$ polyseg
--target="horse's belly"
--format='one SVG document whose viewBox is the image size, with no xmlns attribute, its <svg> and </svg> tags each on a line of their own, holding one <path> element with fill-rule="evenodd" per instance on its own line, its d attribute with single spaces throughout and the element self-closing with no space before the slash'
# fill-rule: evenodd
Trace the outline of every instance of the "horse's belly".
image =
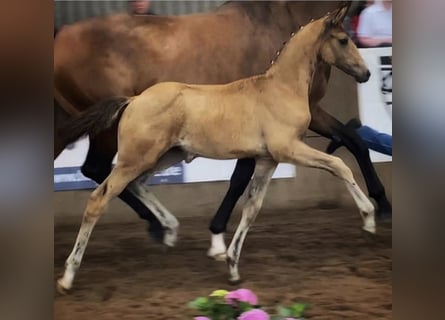
<svg viewBox="0 0 445 320">
<path fill-rule="evenodd" d="M 190 154 L 190 158 L 198 156 L 215 159 L 234 159 L 261 156 L 267 154 L 266 149 L 263 142 L 257 139 L 246 139 L 246 137 L 240 137 L 224 135 L 225 138 L 203 134 L 202 135 L 191 137 L 185 137 L 179 141 L 182 148 Z"/>
</svg>

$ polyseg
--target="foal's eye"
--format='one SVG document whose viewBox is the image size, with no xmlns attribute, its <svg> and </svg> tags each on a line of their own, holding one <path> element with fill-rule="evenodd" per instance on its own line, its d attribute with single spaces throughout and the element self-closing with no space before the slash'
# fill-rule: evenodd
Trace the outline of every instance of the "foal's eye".
<svg viewBox="0 0 445 320">
<path fill-rule="evenodd" d="M 339 39 L 339 42 L 342 46 L 347 45 L 348 41 L 348 38 L 341 38 L 343 39 Z"/>
</svg>

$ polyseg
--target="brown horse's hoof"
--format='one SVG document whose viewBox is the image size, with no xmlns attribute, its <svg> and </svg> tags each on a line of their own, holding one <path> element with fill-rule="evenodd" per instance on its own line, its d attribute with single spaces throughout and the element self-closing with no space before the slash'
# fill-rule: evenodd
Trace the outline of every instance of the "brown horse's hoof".
<svg viewBox="0 0 445 320">
<path fill-rule="evenodd" d="M 213 255 L 208 253 L 207 256 L 209 258 L 216 261 L 222 262 L 226 262 L 227 260 L 227 256 L 226 252 L 222 252 L 224 253 L 213 254 Z"/>
<path fill-rule="evenodd" d="M 169 254 L 173 249 L 173 247 L 171 247 L 164 245 L 161 249 L 162 254 Z"/>
<path fill-rule="evenodd" d="M 392 215 L 388 214 L 381 214 L 376 216 L 376 220 L 381 224 L 392 224 Z"/>
</svg>

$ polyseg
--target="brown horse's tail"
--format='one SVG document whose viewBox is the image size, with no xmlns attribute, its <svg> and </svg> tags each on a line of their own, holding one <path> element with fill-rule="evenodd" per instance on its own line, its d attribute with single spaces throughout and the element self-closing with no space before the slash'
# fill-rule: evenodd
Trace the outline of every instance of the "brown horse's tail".
<svg viewBox="0 0 445 320">
<path fill-rule="evenodd" d="M 119 121 L 123 112 L 132 99 L 128 97 L 114 97 L 102 101 L 94 105 L 77 117 L 67 122 L 59 131 L 60 136 L 67 145 L 74 142 L 83 136 L 88 135 L 91 137 L 111 127 L 115 123 Z"/>
</svg>

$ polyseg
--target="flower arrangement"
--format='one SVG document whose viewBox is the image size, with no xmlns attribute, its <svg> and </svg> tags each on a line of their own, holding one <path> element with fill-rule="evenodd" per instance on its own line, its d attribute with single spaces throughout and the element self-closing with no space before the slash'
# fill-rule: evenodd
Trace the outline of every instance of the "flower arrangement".
<svg viewBox="0 0 445 320">
<path fill-rule="evenodd" d="M 308 308 L 308 304 L 297 303 L 289 307 L 277 306 L 277 315 L 270 315 L 259 306 L 257 296 L 249 289 L 242 288 L 233 291 L 219 290 L 215 290 L 207 297 L 199 297 L 188 304 L 190 308 L 197 310 L 204 315 L 193 318 L 196 320 L 304 320 L 303 315 L 304 311 Z"/>
</svg>

